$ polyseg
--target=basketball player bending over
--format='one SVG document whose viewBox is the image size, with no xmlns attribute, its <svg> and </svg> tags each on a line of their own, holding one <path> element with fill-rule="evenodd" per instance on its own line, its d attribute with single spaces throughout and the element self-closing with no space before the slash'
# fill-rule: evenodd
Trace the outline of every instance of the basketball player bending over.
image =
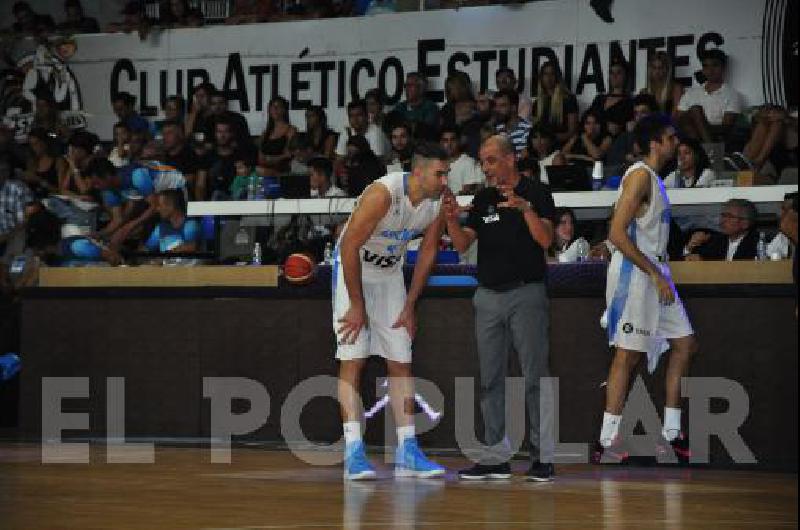
<svg viewBox="0 0 800 530">
<path fill-rule="evenodd" d="M 344 474 L 346 480 L 375 479 L 375 472 L 367 460 L 361 436 L 360 376 L 368 355 L 385 357 L 389 379 L 389 394 L 397 428 L 397 445 L 394 476 L 434 477 L 444 474 L 445 469 L 427 459 L 417 445 L 413 421 L 414 391 L 411 370 L 411 345 L 416 329 L 415 306 L 434 264 L 444 224 L 439 198 L 446 189 L 448 170 L 447 154 L 438 146 L 422 144 L 414 152 L 412 173 L 391 173 L 377 180 L 362 193 L 337 245 L 333 274 L 333 324 L 339 341 L 336 357 L 340 362 L 338 389 L 346 444 Z M 405 289 L 402 264 L 408 242 L 424 233 L 408 295 Z"/>
<path fill-rule="evenodd" d="M 666 117 L 657 115 L 642 119 L 633 132 L 645 158 L 628 169 L 623 177 L 610 228 L 609 239 L 616 248 L 608 267 L 606 296 L 607 306 L 603 319 L 607 327 L 609 344 L 615 347 L 615 355 L 608 374 L 606 405 L 599 442 L 595 444 L 592 461 L 621 461 L 627 458 L 618 435 L 623 407 L 631 375 L 643 353 L 647 355 L 650 371 L 654 370 L 660 356 L 666 349 L 671 349 L 666 376 L 666 402 L 662 434 L 682 463 L 689 460 L 688 440 L 681 434 L 680 381 L 687 373 L 691 357 L 697 348 L 693 330 L 673 284 L 666 260 L 670 221 L 670 204 L 663 184 L 657 173 L 674 156 L 678 142 L 674 128 Z"/>
</svg>

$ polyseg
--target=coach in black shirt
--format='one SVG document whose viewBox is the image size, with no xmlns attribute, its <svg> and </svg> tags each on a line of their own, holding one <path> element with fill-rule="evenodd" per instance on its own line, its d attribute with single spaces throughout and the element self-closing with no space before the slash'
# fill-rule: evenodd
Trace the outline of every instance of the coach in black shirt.
<svg viewBox="0 0 800 530">
<path fill-rule="evenodd" d="M 540 423 L 540 378 L 549 376 L 549 303 L 544 282 L 546 270 L 545 249 L 552 243 L 554 207 L 553 197 L 544 185 L 521 177 L 516 168 L 515 149 L 506 136 L 497 135 L 486 140 L 479 151 L 482 167 L 489 181 L 496 180 L 498 186 L 484 189 L 474 197 L 465 227 L 458 223 L 458 207 L 452 194 L 445 194 L 444 203 L 448 231 L 456 248 L 463 254 L 476 239 L 480 240 L 478 255 L 478 286 L 474 298 L 481 385 L 481 402 L 487 450 L 480 463 L 459 473 L 463 479 L 505 479 L 511 476 L 508 461 L 513 455 L 506 438 L 505 386 L 509 344 L 517 351 L 525 380 L 526 401 L 530 423 L 531 466 L 527 474 L 528 480 L 543 481 L 551 480 L 553 475 L 553 458 L 552 408 L 547 407 Z"/>
</svg>

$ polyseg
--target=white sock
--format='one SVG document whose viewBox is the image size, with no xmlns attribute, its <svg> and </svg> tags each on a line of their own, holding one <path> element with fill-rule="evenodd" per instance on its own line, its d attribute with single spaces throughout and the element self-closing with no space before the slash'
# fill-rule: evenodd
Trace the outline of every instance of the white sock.
<svg viewBox="0 0 800 530">
<path fill-rule="evenodd" d="M 677 408 L 665 407 L 664 412 L 664 424 L 662 434 L 667 441 L 671 442 L 680 435 L 681 425 L 681 409 Z"/>
<path fill-rule="evenodd" d="M 352 421 L 348 422 L 343 422 L 343 430 L 346 444 L 350 444 L 356 442 L 361 441 L 361 426 L 360 422 L 356 421 Z"/>
<path fill-rule="evenodd" d="M 621 415 L 615 415 L 608 412 L 604 412 L 602 427 L 599 441 L 603 447 L 610 447 L 618 434 L 619 428 L 621 421 Z"/>
<path fill-rule="evenodd" d="M 402 426 L 397 428 L 397 435 L 398 445 L 401 445 L 405 439 L 409 438 L 413 438 L 415 435 L 415 427 L 412 423 L 412 425 Z"/>
</svg>

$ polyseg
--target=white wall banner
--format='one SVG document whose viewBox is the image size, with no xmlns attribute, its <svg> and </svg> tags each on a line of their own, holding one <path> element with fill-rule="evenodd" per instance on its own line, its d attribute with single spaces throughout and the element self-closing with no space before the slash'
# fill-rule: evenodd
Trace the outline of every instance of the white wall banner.
<svg viewBox="0 0 800 530">
<path fill-rule="evenodd" d="M 550 58 L 558 61 L 567 83 L 585 109 L 597 92 L 606 90 L 610 60 L 621 55 L 634 70 L 637 91 L 644 85 L 647 55 L 662 49 L 672 56 L 677 80 L 687 86 L 696 84 L 700 68 L 699 54 L 705 49 L 720 48 L 730 56 L 728 80 L 750 106 L 769 102 L 796 106 L 797 73 L 796 13 L 795 3 L 787 0 L 674 0 L 666 1 L 618 0 L 613 3 L 615 22 L 609 25 L 595 16 L 587 0 L 555 0 L 516 5 L 381 15 L 373 17 L 155 31 L 141 41 L 138 35 L 112 34 L 77 36 L 75 53 L 64 62 L 77 82 L 65 109 L 83 108 L 90 129 L 108 140 L 115 119 L 111 111 L 110 95 L 123 90 L 136 96 L 140 112 L 147 117 L 158 117 L 163 99 L 176 93 L 189 97 L 194 87 L 207 80 L 226 92 L 231 101 L 230 108 L 245 114 L 253 134 L 263 131 L 267 102 L 276 93 L 290 100 L 293 122 L 304 130 L 303 109 L 314 103 L 326 108 L 330 125 L 338 130 L 346 121 L 345 104 L 377 86 L 391 105 L 402 99 L 404 74 L 417 70 L 428 76 L 431 99 L 442 103 L 444 78 L 455 69 L 469 73 L 476 90 L 494 88 L 494 73 L 501 65 L 513 68 L 521 80 L 520 90 L 529 95 L 535 91 L 537 67 Z"/>
</svg>

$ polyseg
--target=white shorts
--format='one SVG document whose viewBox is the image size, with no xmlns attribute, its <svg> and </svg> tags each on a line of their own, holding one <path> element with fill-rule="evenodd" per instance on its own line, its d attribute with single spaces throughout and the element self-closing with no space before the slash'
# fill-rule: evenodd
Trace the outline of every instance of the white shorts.
<svg viewBox="0 0 800 530">
<path fill-rule="evenodd" d="M 340 360 L 364 359 L 372 355 L 377 355 L 396 362 L 411 363 L 411 338 L 405 328 L 392 329 L 405 304 L 407 294 L 403 276 L 401 271 L 388 274 L 379 280 L 369 279 L 362 279 L 362 288 L 367 316 L 367 326 L 361 330 L 354 344 L 341 344 L 338 329 L 343 325 L 337 321 L 349 310 L 350 302 L 341 265 L 337 256 L 334 266 L 332 282 L 333 290 L 333 325 L 337 340 L 336 358 Z"/>
<path fill-rule="evenodd" d="M 690 336 L 694 333 L 683 305 L 673 284 L 675 299 L 674 304 L 666 305 L 659 301 L 658 290 L 650 277 L 619 252 L 615 252 L 609 265 L 607 276 L 606 297 L 607 307 L 603 319 L 608 335 L 609 345 L 630 350 L 648 353 L 648 371 L 654 372 L 660 357 L 669 347 L 668 340 Z M 656 263 L 664 275 L 671 280 L 670 269 L 665 263 Z"/>
</svg>

